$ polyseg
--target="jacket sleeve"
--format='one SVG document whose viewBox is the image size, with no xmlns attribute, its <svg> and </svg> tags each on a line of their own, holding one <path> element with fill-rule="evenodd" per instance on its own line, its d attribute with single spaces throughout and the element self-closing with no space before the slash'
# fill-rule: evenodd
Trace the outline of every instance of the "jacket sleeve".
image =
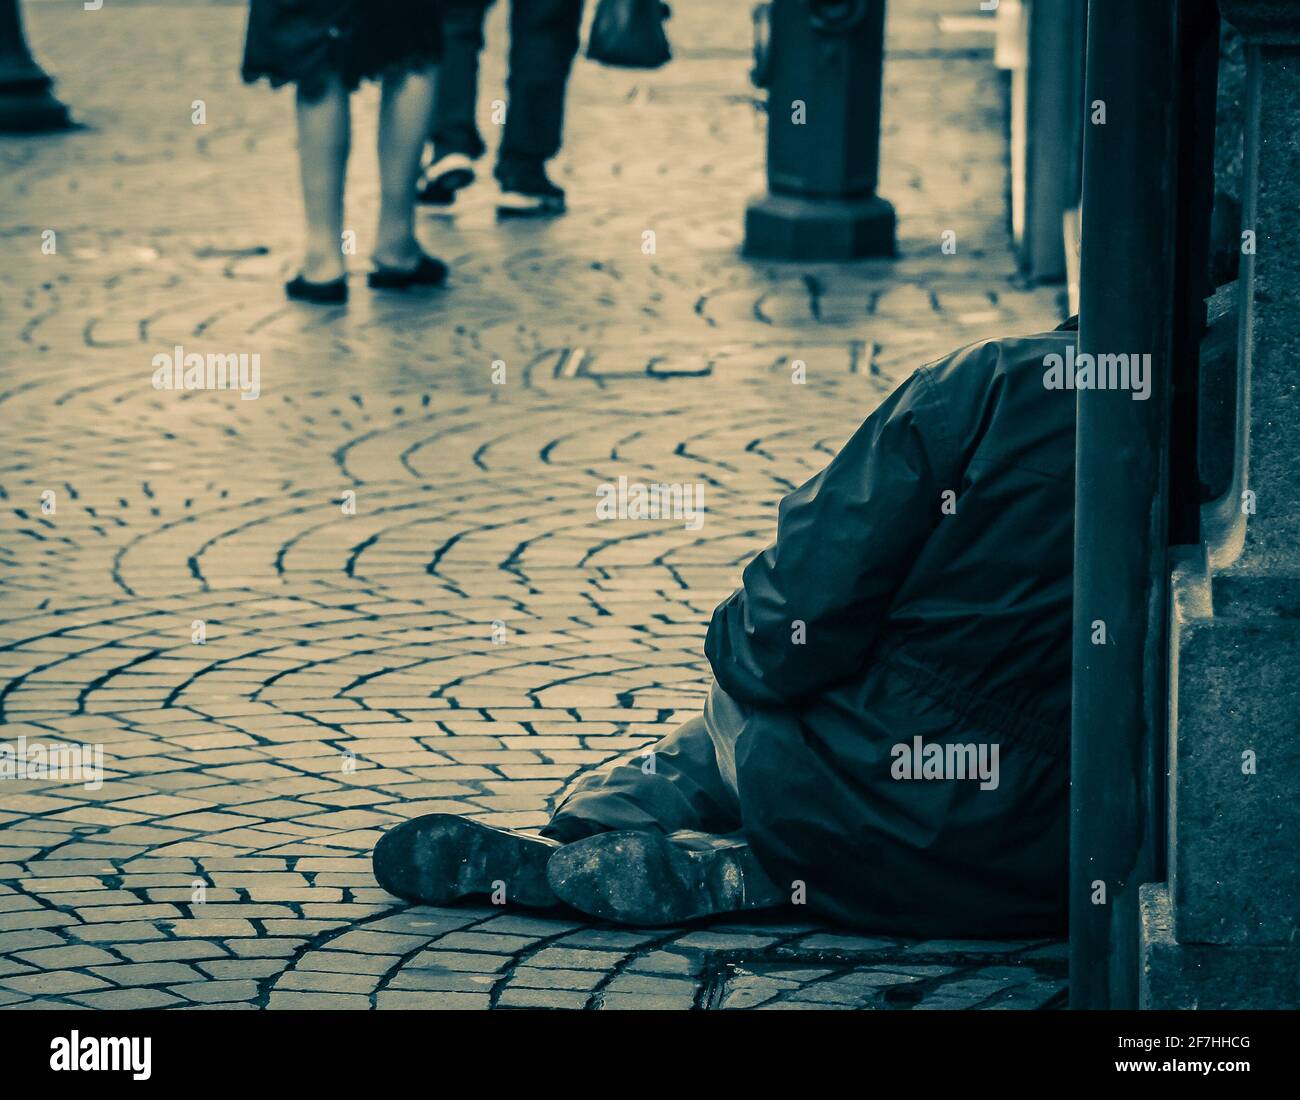
<svg viewBox="0 0 1300 1100">
<path fill-rule="evenodd" d="M 862 668 L 893 598 L 927 538 L 941 518 L 942 490 L 960 490 L 945 411 L 926 367 L 902 384 L 860 427 L 826 468 L 780 501 L 776 541 L 745 566 L 742 586 L 715 609 L 704 647 L 719 685 L 733 697 L 755 706 L 786 706 L 843 681 Z"/>
</svg>

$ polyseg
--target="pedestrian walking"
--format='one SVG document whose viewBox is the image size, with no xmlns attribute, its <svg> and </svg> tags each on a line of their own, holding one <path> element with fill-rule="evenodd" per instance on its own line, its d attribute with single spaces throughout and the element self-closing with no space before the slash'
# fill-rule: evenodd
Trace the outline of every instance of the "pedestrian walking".
<svg viewBox="0 0 1300 1100">
<path fill-rule="evenodd" d="M 444 283 L 447 266 L 421 250 L 414 233 L 415 182 L 432 109 L 437 63 L 443 51 L 439 0 L 251 0 L 242 73 L 245 82 L 267 79 L 274 87 L 295 84 L 301 182 L 306 228 L 302 269 L 284 288 L 291 299 L 322 303 L 344 303 L 348 292 L 343 250 L 345 173 L 350 149 L 350 94 L 366 79 L 381 80 L 378 134 L 378 151 L 381 199 L 368 283 L 373 288 L 395 289 Z"/>
<path fill-rule="evenodd" d="M 566 85 L 578 44 L 583 0 L 511 0 L 506 116 L 494 174 L 500 188 L 497 207 L 500 216 L 556 215 L 565 210 L 565 192 L 546 175 L 545 164 L 561 147 Z M 492 0 L 444 0 L 442 7 L 447 49 L 438 77 L 430 150 L 420 179 L 419 198 L 426 203 L 445 206 L 454 202 L 456 192 L 474 182 L 474 162 L 487 152 L 476 122 L 479 56 L 484 45 L 483 24 Z"/>
</svg>

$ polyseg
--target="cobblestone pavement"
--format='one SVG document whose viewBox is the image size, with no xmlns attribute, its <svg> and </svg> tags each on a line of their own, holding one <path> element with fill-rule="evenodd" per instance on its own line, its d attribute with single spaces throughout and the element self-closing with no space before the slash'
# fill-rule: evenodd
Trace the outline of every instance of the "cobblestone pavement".
<svg viewBox="0 0 1300 1100">
<path fill-rule="evenodd" d="M 20 1007 L 1041 1007 L 1062 1001 L 1065 965 L 1060 943 L 917 943 L 858 937 L 783 913 L 772 920 L 639 933 L 489 908 L 410 909 L 375 886 L 368 853 L 386 826 L 428 811 L 464 812 L 504 826 L 535 827 L 573 776 L 661 736 L 701 704 L 708 676 L 700 645 L 709 612 L 773 531 L 775 500 L 818 467 L 911 367 L 983 334 L 1044 329 L 1060 319 L 1057 293 L 1019 286 L 1007 245 L 1002 93 L 987 34 L 938 30 L 938 14 L 975 15 L 963 0 L 892 5 L 881 191 L 898 207 L 901 258 L 851 266 L 747 264 L 737 256 L 744 200 L 761 187 L 763 125 L 748 80 L 748 6 L 728 0 L 674 5 L 675 62 L 650 76 L 578 64 L 559 178 L 570 192 L 570 215 L 551 224 L 493 223 L 491 194 L 480 184 L 451 215 L 422 214 L 421 236 L 455 271 L 448 291 L 377 296 L 361 280 L 374 208 L 373 88 L 358 95 L 349 213 L 359 238 L 350 306 L 324 310 L 285 303 L 279 281 L 294 268 L 298 223 L 290 95 L 237 82 L 243 8 L 211 5 L 26 5 L 32 45 L 87 129 L 50 138 L 0 141 L 4 179 L 0 495 L 0 695 L 6 739 L 103 745 L 103 787 L 28 778 L 0 782 L 0 1003 Z M 670 521 L 597 521 L 596 485 L 618 479 L 704 483 L 707 519 L 698 531 Z M 175 348 L 260 355 L 262 396 L 152 388 L 153 356 Z M 495 12 L 484 80 L 484 121 L 501 83 L 502 12 Z M 940 253 L 943 230 L 957 231 L 957 254 Z M 806 363 L 807 384 L 791 384 L 794 361 Z"/>
</svg>

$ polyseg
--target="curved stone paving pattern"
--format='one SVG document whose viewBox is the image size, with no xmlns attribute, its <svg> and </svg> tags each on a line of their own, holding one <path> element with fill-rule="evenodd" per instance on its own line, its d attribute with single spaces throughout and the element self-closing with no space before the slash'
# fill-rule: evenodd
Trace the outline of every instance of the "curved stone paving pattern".
<svg viewBox="0 0 1300 1100">
<path fill-rule="evenodd" d="M 443 810 L 533 828 L 574 775 L 652 742 L 700 706 L 708 681 L 700 644 L 710 611 L 773 531 L 775 501 L 821 466 L 906 371 L 968 339 L 1054 324 L 1056 294 L 1019 287 L 1004 240 L 1005 150 L 987 39 L 937 35 L 934 14 L 966 5 L 936 0 L 891 17 L 882 191 L 899 205 L 901 258 L 849 267 L 748 265 L 735 255 L 744 198 L 761 185 L 761 125 L 747 80 L 748 11 L 716 0 L 675 12 L 676 61 L 649 77 L 578 65 L 562 176 L 572 213 L 551 225 L 493 224 L 487 189 L 472 191 L 454 215 L 422 214 L 422 235 L 454 265 L 453 288 L 438 295 L 369 296 L 358 277 L 347 309 L 304 310 L 281 301 L 278 281 L 292 268 L 298 221 L 288 100 L 235 80 L 242 9 L 206 6 L 28 9 L 32 43 L 91 129 L 51 139 L 0 142 L 8 203 L 0 233 L 12 261 L 1 271 L 0 710 L 6 742 L 68 740 L 104 746 L 103 788 L 31 779 L 0 783 L 0 1003 L 12 1007 L 1039 1007 L 1062 1002 L 1065 961 L 1059 943 L 917 943 L 857 936 L 800 922 L 796 911 L 764 921 L 638 932 L 492 908 L 409 909 L 376 887 L 367 855 L 383 829 L 407 816 Z M 153 390 L 152 357 L 179 344 L 187 351 L 260 353 L 262 396 Z M 705 485 L 705 524 L 596 520 L 596 486 L 619 477 Z M 359 96 L 350 211 L 373 209 L 373 92 Z M 209 126 L 189 125 L 189 102 L 206 98 Z M 958 230 L 958 255 L 937 252 L 942 228 Z M 44 227 L 60 234 L 56 256 L 38 254 Z M 484 87 L 500 84 L 500 56 L 487 63 Z M 656 255 L 639 252 L 644 228 L 657 231 Z M 808 384 L 790 384 L 792 361 L 807 363 Z"/>
</svg>

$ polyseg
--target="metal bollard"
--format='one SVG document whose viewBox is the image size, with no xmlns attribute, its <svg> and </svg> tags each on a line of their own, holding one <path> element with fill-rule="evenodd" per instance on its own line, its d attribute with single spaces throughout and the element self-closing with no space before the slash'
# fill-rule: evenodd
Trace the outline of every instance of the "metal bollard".
<svg viewBox="0 0 1300 1100">
<path fill-rule="evenodd" d="M 752 201 L 747 209 L 744 254 L 759 258 L 802 260 L 843 260 L 895 254 L 895 215 L 891 204 L 875 194 L 878 178 L 885 0 L 772 0 L 767 16 L 771 29 L 761 35 L 761 13 L 756 13 L 756 76 L 768 86 L 767 194 Z"/>
<path fill-rule="evenodd" d="M 25 39 L 17 0 L 0 0 L 0 133 L 35 133 L 68 128 L 71 124 L 67 109 L 51 92 L 52 80 L 33 59 Z"/>
</svg>

